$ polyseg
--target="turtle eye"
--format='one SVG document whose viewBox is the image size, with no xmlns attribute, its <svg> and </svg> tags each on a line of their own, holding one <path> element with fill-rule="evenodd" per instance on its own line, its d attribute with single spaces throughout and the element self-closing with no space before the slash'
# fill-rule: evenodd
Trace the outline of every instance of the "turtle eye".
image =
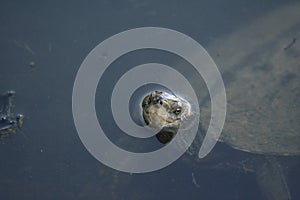
<svg viewBox="0 0 300 200">
<path fill-rule="evenodd" d="M 182 111 L 181 108 L 178 108 L 174 111 L 173 112 L 174 114 L 179 115 L 181 112 Z"/>
</svg>

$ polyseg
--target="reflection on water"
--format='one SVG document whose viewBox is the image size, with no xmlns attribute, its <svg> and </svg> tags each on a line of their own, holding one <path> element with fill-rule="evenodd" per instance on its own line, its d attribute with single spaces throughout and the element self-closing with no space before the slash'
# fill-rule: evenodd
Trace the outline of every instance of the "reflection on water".
<svg viewBox="0 0 300 200">
<path fill-rule="evenodd" d="M 192 2 L 128 1 L 81 2 L 77 1 L 44 3 L 26 1 L 18 3 L 9 1 L 1 3 L 0 11 L 1 34 L 0 43 L 1 53 L 0 93 L 15 89 L 18 95 L 14 102 L 14 112 L 23 113 L 26 117 L 22 131 L 5 138 L 0 138 L 0 199 L 7 199 L 100 199 L 184 199 L 263 199 L 286 198 L 299 199 L 299 158 L 295 156 L 267 157 L 235 150 L 223 143 L 219 143 L 210 155 L 200 161 L 192 150 L 170 166 L 159 171 L 146 174 L 128 174 L 115 171 L 101 164 L 88 153 L 78 138 L 73 122 L 71 107 L 71 99 L 73 83 L 77 71 L 82 61 L 90 50 L 100 42 L 110 36 L 126 29 L 143 26 L 159 26 L 171 28 L 189 35 L 206 47 L 217 63 L 224 79 L 228 97 L 228 121 L 225 126 L 223 141 L 241 150 L 246 145 L 241 142 L 260 140 L 258 153 L 262 153 L 274 148 L 286 154 L 299 154 L 299 85 L 300 25 L 299 15 L 283 8 L 293 1 L 272 1 L 272 3 L 263 3 L 259 1 L 235 1 L 225 4 L 218 1 L 207 3 Z M 147 56 L 137 53 L 135 58 L 115 61 L 115 71 L 105 78 L 106 86 L 99 85 L 99 90 L 104 92 L 96 94 L 98 115 L 108 120 L 110 116 L 110 107 L 101 96 L 109 95 L 113 85 L 109 85 L 124 69 L 132 67 L 136 63 L 155 61 L 179 68 L 184 61 L 166 54 L 158 56 L 157 52 Z M 201 112 L 204 130 L 209 110 L 207 94 L 204 83 L 192 70 L 185 72 L 192 84 L 201 91 L 197 94 L 202 106 Z M 124 144 L 130 147 L 130 138 L 115 138 L 117 144 Z M 244 100 L 247 95 L 253 97 L 248 101 Z M 107 127 L 114 132 L 115 127 Z M 274 133 L 272 138 L 266 133 Z M 299 5 L 289 8 L 297 9 Z M 267 23 L 270 18 L 273 24 Z M 198 150 L 197 142 L 194 149 Z"/>
</svg>

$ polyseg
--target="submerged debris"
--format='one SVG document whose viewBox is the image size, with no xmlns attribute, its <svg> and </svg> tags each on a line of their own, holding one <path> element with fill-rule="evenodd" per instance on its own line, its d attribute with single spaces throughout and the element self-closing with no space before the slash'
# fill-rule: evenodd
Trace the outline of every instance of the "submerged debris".
<svg viewBox="0 0 300 200">
<path fill-rule="evenodd" d="M 9 91 L 2 95 L 0 95 L 0 138 L 2 135 L 6 135 L 12 133 L 13 133 L 19 128 L 22 126 L 24 118 L 24 115 L 20 114 L 14 116 L 11 110 L 12 110 L 13 105 L 12 103 L 15 92 L 13 91 Z"/>
<path fill-rule="evenodd" d="M 34 61 L 30 61 L 29 63 L 29 67 L 34 68 L 36 67 L 36 63 Z"/>
<path fill-rule="evenodd" d="M 192 173 L 192 181 L 196 188 L 200 188 L 201 187 L 197 182 L 197 181 L 193 172 Z"/>
<path fill-rule="evenodd" d="M 296 38 L 292 38 L 294 39 L 283 49 L 286 50 L 290 48 L 295 44 L 297 39 Z"/>
</svg>

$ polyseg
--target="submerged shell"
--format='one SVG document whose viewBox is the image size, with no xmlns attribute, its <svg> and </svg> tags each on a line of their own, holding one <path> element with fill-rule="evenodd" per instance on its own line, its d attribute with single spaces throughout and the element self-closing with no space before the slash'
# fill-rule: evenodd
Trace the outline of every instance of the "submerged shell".
<svg viewBox="0 0 300 200">
<path fill-rule="evenodd" d="M 300 38 L 300 4 L 290 6 L 274 11 L 258 21 L 253 23 L 224 39 L 214 43 L 208 49 L 218 66 L 224 79 L 227 97 L 227 112 L 225 125 L 220 140 L 237 149 L 255 153 L 281 155 L 300 155 Z M 209 124 L 210 116 L 210 105 L 207 101 L 201 109 L 201 120 L 205 128 Z"/>
</svg>

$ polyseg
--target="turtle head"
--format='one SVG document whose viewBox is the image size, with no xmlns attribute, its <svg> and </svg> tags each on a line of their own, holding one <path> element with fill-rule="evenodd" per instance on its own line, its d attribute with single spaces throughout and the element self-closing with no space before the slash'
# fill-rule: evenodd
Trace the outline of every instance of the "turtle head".
<svg viewBox="0 0 300 200">
<path fill-rule="evenodd" d="M 144 120 L 147 125 L 153 128 L 158 128 L 162 130 L 160 133 L 164 132 L 168 132 L 168 138 L 170 138 L 170 133 L 175 134 L 177 131 L 183 118 L 186 118 L 190 113 L 190 107 L 188 103 L 184 100 L 172 94 L 165 92 L 159 91 L 155 91 L 150 94 L 144 97 L 143 102 L 142 100 L 143 116 Z"/>
<path fill-rule="evenodd" d="M 182 102 L 176 97 L 167 93 L 158 91 L 155 91 L 148 95 L 144 98 L 142 105 L 143 109 L 143 116 L 145 121 L 148 126 L 155 128 L 162 128 L 166 126 L 171 127 L 178 128 L 180 123 L 182 111 Z"/>
</svg>

